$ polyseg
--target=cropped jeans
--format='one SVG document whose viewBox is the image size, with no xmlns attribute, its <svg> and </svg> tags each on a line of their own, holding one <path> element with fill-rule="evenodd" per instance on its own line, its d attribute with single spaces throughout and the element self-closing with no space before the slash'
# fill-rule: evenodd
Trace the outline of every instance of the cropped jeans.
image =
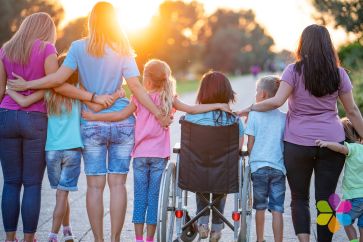
<svg viewBox="0 0 363 242">
<path fill-rule="evenodd" d="M 36 112 L 17 111 L 5 109 L 0 109 L 0 157 L 4 181 L 4 185 L 2 195 L 2 201 L 1 205 L 4 228 L 6 232 L 13 232 L 17 230 L 18 219 L 21 210 L 23 225 L 23 233 L 35 233 L 37 228 L 41 203 L 41 186 L 46 165 L 45 160 L 45 147 L 47 127 L 47 114 Z M 20 207 L 20 196 L 22 187 L 24 187 L 22 201 Z"/>
</svg>

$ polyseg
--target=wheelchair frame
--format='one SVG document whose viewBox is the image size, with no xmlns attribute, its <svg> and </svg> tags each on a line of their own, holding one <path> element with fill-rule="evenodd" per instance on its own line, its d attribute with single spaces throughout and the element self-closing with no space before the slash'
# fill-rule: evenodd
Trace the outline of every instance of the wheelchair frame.
<svg viewBox="0 0 363 242">
<path fill-rule="evenodd" d="M 193 241 L 196 237 L 198 233 L 196 226 L 197 219 L 201 216 L 202 212 L 208 209 L 215 211 L 224 222 L 234 233 L 234 242 L 249 242 L 252 216 L 252 200 L 251 175 L 247 151 L 240 151 L 238 176 L 239 182 L 239 192 L 234 194 L 234 210 L 232 214 L 233 224 L 222 214 L 214 206 L 215 201 L 210 202 L 204 209 L 193 218 L 190 218 L 188 211 L 188 192 L 178 187 L 177 182 L 179 179 L 179 163 L 180 145 L 177 143 L 173 150 L 177 155 L 176 163 L 169 161 L 163 173 L 160 188 L 158 209 L 157 232 L 157 241 L 162 242 Z M 174 231 L 177 236 L 174 238 Z M 174 222 L 176 226 L 174 230 Z"/>
</svg>

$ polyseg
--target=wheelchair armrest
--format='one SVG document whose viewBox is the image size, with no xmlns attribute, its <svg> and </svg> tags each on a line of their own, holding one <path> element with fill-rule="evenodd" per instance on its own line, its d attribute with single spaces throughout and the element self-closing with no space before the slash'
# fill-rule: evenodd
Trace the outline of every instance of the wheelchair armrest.
<svg viewBox="0 0 363 242">
<path fill-rule="evenodd" d="M 173 148 L 173 153 L 178 154 L 180 153 L 180 143 L 176 143 Z"/>
<path fill-rule="evenodd" d="M 245 156 L 249 156 L 249 155 L 248 151 L 240 150 L 240 151 L 239 155 L 243 157 Z"/>
</svg>

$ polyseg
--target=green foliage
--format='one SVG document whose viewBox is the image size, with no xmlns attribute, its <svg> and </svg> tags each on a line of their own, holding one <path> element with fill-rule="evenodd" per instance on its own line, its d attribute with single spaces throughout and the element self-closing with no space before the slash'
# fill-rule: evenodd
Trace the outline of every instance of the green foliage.
<svg viewBox="0 0 363 242">
<path fill-rule="evenodd" d="M 208 17 L 205 24 L 199 32 L 199 41 L 204 44 L 204 49 L 202 57 L 207 68 L 213 68 L 231 73 L 238 72 L 247 72 L 252 65 L 264 66 L 265 62 L 272 57 L 272 53 L 270 49 L 274 43 L 273 39 L 265 32 L 264 28 L 257 23 L 255 19 L 255 15 L 252 10 L 244 10 L 236 11 L 220 9 Z"/>
<path fill-rule="evenodd" d="M 33 13 L 38 12 L 46 12 L 51 15 L 57 27 L 64 16 L 64 11 L 62 6 L 59 1 L 53 0 L 0 0 L 0 46 L 8 40 L 9 40 L 14 33 L 18 28 L 22 20 L 27 16 Z"/>
<path fill-rule="evenodd" d="M 340 26 L 344 28 L 349 32 L 356 33 L 361 39 L 363 32 L 363 0 L 313 0 L 312 2 L 316 8 L 321 14 L 320 18 L 322 19 L 324 23 L 329 22 L 330 18 L 333 18 L 336 26 Z"/>
<path fill-rule="evenodd" d="M 352 69 L 356 70 L 363 67 L 363 46 L 359 42 L 355 42 L 342 47 L 341 47 L 339 51 L 339 57 L 342 62 L 346 68 Z"/>
<path fill-rule="evenodd" d="M 345 46 L 341 47 L 338 53 L 343 66 L 349 70 L 348 73 L 351 79 L 354 86 L 353 91 L 354 99 L 360 110 L 363 114 L 363 46 L 358 42 L 354 42 L 356 43 L 349 44 Z M 339 109 L 340 115 L 344 116 L 345 114 L 344 110 L 340 104 Z"/>
</svg>

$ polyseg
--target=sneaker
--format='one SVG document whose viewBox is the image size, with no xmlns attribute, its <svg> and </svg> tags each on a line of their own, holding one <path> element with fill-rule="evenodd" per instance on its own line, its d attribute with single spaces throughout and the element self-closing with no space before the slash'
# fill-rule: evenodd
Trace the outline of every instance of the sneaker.
<svg viewBox="0 0 363 242">
<path fill-rule="evenodd" d="M 63 241 L 66 242 L 74 242 L 76 238 L 72 233 L 72 231 L 70 230 L 66 230 L 64 231 L 63 232 Z"/>
<path fill-rule="evenodd" d="M 209 226 L 206 224 L 200 224 L 202 225 L 198 225 L 198 229 L 199 237 L 200 239 L 204 239 L 208 237 L 209 231 Z"/>
<path fill-rule="evenodd" d="M 58 239 L 56 238 L 48 238 L 48 242 L 58 242 Z"/>
<path fill-rule="evenodd" d="M 213 242 L 218 242 L 221 238 L 221 232 L 212 231 L 210 234 L 210 240 L 208 241 Z"/>
</svg>

